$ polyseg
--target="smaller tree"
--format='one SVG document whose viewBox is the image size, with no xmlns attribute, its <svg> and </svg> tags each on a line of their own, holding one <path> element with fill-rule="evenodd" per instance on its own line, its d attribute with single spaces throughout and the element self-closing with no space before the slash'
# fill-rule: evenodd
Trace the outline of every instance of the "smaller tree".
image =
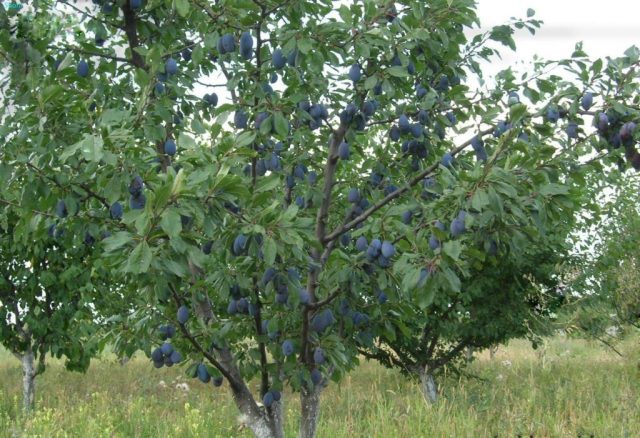
<svg viewBox="0 0 640 438">
<path fill-rule="evenodd" d="M 572 271 L 566 275 L 571 291 L 571 305 L 563 315 L 563 324 L 570 330 L 577 330 L 578 335 L 600 341 L 620 354 L 615 346 L 621 330 L 630 327 L 640 328 L 640 292 L 638 270 L 640 266 L 640 252 L 636 244 L 640 239 L 640 212 L 637 205 L 637 196 L 640 186 L 637 174 L 618 176 L 604 192 L 602 202 L 603 206 L 592 220 L 586 222 L 581 234 L 589 236 L 588 240 L 596 243 L 592 246 L 584 249 L 572 267 Z"/>
<path fill-rule="evenodd" d="M 47 231 L 41 223 L 27 219 L 23 220 L 5 210 L 0 212 L 0 343 L 21 361 L 23 373 L 23 409 L 29 414 L 35 406 L 35 378 L 45 371 L 47 353 L 58 358 L 66 356 L 66 369 L 83 372 L 89 366 L 90 358 L 96 354 L 98 343 L 93 336 L 96 328 L 94 324 L 90 298 L 94 291 L 88 259 L 89 251 L 86 244 L 93 243 L 85 237 L 85 243 L 78 245 L 77 239 L 55 224 L 51 224 Z M 27 235 L 23 229 L 35 227 L 35 234 L 50 235 L 34 241 L 17 237 Z M 66 216 L 66 207 L 60 203 L 58 213 Z"/>
</svg>

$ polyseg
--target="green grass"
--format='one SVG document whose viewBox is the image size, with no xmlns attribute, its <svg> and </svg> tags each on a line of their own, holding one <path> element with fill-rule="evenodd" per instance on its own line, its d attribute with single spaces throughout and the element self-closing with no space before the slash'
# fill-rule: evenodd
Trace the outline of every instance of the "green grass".
<svg viewBox="0 0 640 438">
<path fill-rule="evenodd" d="M 486 380 L 450 378 L 443 382 L 444 396 L 438 405 L 430 407 L 424 403 L 416 385 L 403 379 L 399 374 L 367 362 L 338 385 L 332 385 L 323 394 L 318 437 L 515 437 L 519 435 L 541 437 L 640 437 L 640 375 L 638 367 L 640 348 L 637 338 L 627 340 L 621 347 L 626 357 L 620 358 L 596 344 L 575 340 L 555 339 L 550 342 L 543 360 L 524 342 L 518 341 L 500 349 L 493 361 L 485 353 L 479 354 L 470 371 Z M 94 361 L 87 375 L 66 372 L 60 363 L 54 361 L 37 381 L 37 412 L 28 420 L 20 415 L 20 372 L 18 360 L 0 350 L 0 436 L 59 437 L 224 437 L 251 436 L 238 425 L 237 412 L 226 387 L 218 388 L 185 378 L 179 368 L 155 370 L 145 358 L 137 358 L 124 366 L 109 358 Z M 297 398 L 286 398 L 287 436 L 296 436 Z M 186 382 L 191 389 L 187 394 L 175 388 L 175 383 Z M 158 384 L 162 379 L 169 387 L 163 388 Z M 501 364 L 506 360 L 512 361 L 510 367 Z"/>
</svg>

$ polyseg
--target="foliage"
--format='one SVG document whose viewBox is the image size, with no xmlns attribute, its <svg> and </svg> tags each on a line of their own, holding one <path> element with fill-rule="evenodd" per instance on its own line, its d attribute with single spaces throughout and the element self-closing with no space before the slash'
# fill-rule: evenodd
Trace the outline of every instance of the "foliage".
<svg viewBox="0 0 640 438">
<path fill-rule="evenodd" d="M 287 386 L 301 392 L 301 436 L 315 436 L 319 395 L 330 379 L 337 381 L 358 364 L 358 354 L 380 337 L 391 345 L 405 342 L 403 327 L 423 327 L 430 308 L 445 310 L 458 295 L 472 314 L 490 315 L 498 304 L 486 298 L 487 284 L 503 278 L 500 264 L 514 268 L 512 280 L 537 270 L 525 259 L 564 251 L 563 241 L 577 209 L 592 199 L 583 182 L 588 175 L 610 170 L 610 163 L 640 167 L 634 136 L 637 48 L 617 60 L 589 62 L 578 45 L 572 59 L 543 64 L 517 80 L 511 68 L 498 75 L 495 89 L 475 88 L 474 79 L 484 84 L 479 61 L 499 55 L 494 43 L 514 48 L 513 29 L 525 28 L 534 33 L 541 23 L 532 14 L 467 40 L 464 30 L 479 24 L 471 0 L 336 3 L 241 0 L 218 3 L 121 0 L 101 2 L 82 14 L 82 24 L 67 22 L 75 32 L 72 42 L 60 36 L 64 19 L 51 1 L 38 1 L 34 14 L 1 18 L 16 25 L 0 31 L 0 41 L 9 76 L 12 109 L 4 112 L 0 135 L 7 143 L 0 153 L 8 183 L 0 202 L 19 217 L 13 232 L 22 238 L 43 238 L 46 227 L 64 228 L 68 239 L 95 238 L 103 256 L 93 264 L 100 271 L 115 271 L 118 305 L 98 303 L 105 317 L 124 307 L 128 314 L 109 320 L 128 328 L 116 342 L 123 354 L 142 347 L 159 367 L 185 363 L 188 375 L 228 380 L 237 404 L 256 436 L 282 436 L 281 391 Z M 530 304 L 526 292 L 510 289 L 507 297 L 523 319 Z M 506 320 L 499 328 L 522 334 L 522 321 Z M 558 66 L 575 75 L 569 81 L 544 69 Z M 450 342 L 472 329 L 463 325 L 449 329 Z M 212 74 L 226 83 L 208 84 L 203 96 L 198 85 Z M 260 378 L 259 396 L 252 396 L 247 381 Z M 599 136 L 587 127 L 586 117 L 595 115 Z M 230 102 L 213 92 L 219 84 L 227 89 Z M 497 336 L 479 331 L 473 335 L 484 342 Z M 593 94 L 606 113 L 592 111 Z M 595 150 L 600 155 L 584 163 Z"/>
</svg>

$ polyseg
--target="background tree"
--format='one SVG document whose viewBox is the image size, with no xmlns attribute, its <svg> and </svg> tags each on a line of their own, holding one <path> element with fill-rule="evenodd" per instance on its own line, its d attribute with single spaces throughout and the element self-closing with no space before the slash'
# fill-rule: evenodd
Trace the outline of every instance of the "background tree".
<svg viewBox="0 0 640 438">
<path fill-rule="evenodd" d="M 2 207 L 0 215 L 0 338 L 2 345 L 21 361 L 23 373 L 23 408 L 29 414 L 35 403 L 35 378 L 45 371 L 47 353 L 57 358 L 66 357 L 66 369 L 77 371 L 86 371 L 90 360 L 97 352 L 99 343 L 95 337 L 94 313 L 91 307 L 91 298 L 95 290 L 92 281 L 93 271 L 88 259 L 88 252 L 83 244 L 67 249 L 62 244 L 64 229 L 51 226 L 48 232 L 40 226 L 37 216 L 22 222 L 13 213 Z M 37 240 L 23 240 L 21 236 L 40 236 Z M 25 233 L 21 226 L 32 227 L 29 233 Z"/>
<path fill-rule="evenodd" d="M 617 352 L 616 343 L 630 327 L 637 327 L 640 313 L 640 294 L 636 285 L 638 256 L 637 242 L 640 217 L 637 205 L 637 196 L 640 185 L 636 174 L 631 174 L 622 176 L 605 186 L 599 198 L 602 206 L 598 211 L 598 215 L 585 222 L 579 234 L 589 236 L 591 245 L 580 248 L 582 257 L 576 257 L 576 262 L 569 267 L 569 272 L 565 274 L 571 304 L 562 314 L 562 321 L 570 332 L 578 336 L 584 336 L 602 342 Z"/>
<path fill-rule="evenodd" d="M 561 112 L 562 100 L 591 94 L 556 75 L 517 83 L 511 71 L 503 72 L 494 93 L 475 86 L 473 79 L 482 73 L 478 61 L 498 54 L 491 41 L 513 47 L 513 28 L 536 29 L 538 20 L 515 21 L 468 41 L 463 30 L 477 24 L 473 1 L 367 1 L 338 6 L 332 2 L 233 1 L 212 5 L 200 2 L 108 1 L 84 11 L 68 3 L 82 18 L 73 41 L 64 40 L 52 2 L 42 0 L 33 16 L 17 16 L 17 25 L 0 34 L 14 105 L 0 132 L 7 141 L 1 158 L 19 178 L 5 189 L 10 195 L 30 188 L 37 196 L 9 196 L 13 210 L 27 218 L 52 208 L 62 199 L 76 208 L 65 227 L 72 236 L 112 234 L 99 243 L 105 257 L 96 266 L 113 269 L 123 276 L 119 299 L 131 304 L 130 321 L 137 327 L 139 340 L 156 339 L 145 347 L 157 367 L 185 363 L 188 373 L 205 382 L 225 380 L 255 436 L 283 436 L 282 390 L 286 385 L 301 394 L 300 436 L 315 437 L 321 390 L 357 365 L 359 348 L 371 344 L 370 323 L 381 324 L 386 297 L 400 319 L 414 325 L 415 305 L 461 293 L 462 280 L 492 261 L 478 254 L 478 240 L 491 247 L 491 218 L 485 215 L 508 197 L 518 224 L 528 224 L 527 212 L 513 201 L 529 187 L 541 188 L 528 206 L 549 226 L 575 207 L 567 172 L 583 154 L 580 144 L 563 138 L 580 133 L 578 105 Z M 614 77 L 619 70 L 606 70 L 577 51 L 575 62 L 558 62 L 584 69 L 587 83 L 595 76 Z M 492 178 L 500 192 L 468 200 L 468 188 Z M 542 114 L 553 124 L 563 115 L 576 125 L 563 135 L 550 124 L 523 123 Z M 445 242 L 436 264 L 430 262 L 426 226 Z M 515 247 L 525 239 L 517 228 L 500 233 L 499 247 Z M 606 130 L 616 131 L 635 117 L 631 106 L 629 114 L 607 122 Z M 453 240 L 433 229 L 439 218 L 447 223 Z M 534 104 L 530 109 L 509 91 L 518 89 Z M 222 85 L 202 81 L 212 73 L 225 79 Z M 227 87 L 230 102 L 213 92 L 218 86 Z M 247 383 L 255 377 L 261 383 L 256 397 Z M 364 272 L 368 275 L 365 286 L 352 280 Z M 372 289 L 378 305 L 360 295 Z M 611 146 L 611 159 L 616 161 L 621 154 Z M 633 78 L 628 75 L 624 87 L 634 88 Z M 199 94 L 197 84 L 208 84 L 204 95 Z M 340 307 L 345 297 L 352 313 Z M 498 140 L 482 143 L 493 132 Z M 635 130 L 626 125 L 625 138 Z"/>
</svg>

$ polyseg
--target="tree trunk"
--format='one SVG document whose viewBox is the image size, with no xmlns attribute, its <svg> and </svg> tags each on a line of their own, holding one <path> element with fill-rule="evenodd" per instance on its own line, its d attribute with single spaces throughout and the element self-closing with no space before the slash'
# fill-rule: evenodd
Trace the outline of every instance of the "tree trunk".
<svg viewBox="0 0 640 438">
<path fill-rule="evenodd" d="M 24 412 L 28 415 L 33 411 L 35 403 L 35 381 L 36 371 L 34 367 L 34 354 L 30 347 L 25 353 L 21 355 L 22 368 L 23 372 L 23 406 Z"/>
<path fill-rule="evenodd" d="M 466 348 L 466 362 L 471 362 L 473 358 L 474 349 L 470 346 L 469 346 L 467 347 Z"/>
<path fill-rule="evenodd" d="M 426 367 L 420 371 L 419 375 L 420 381 L 420 385 L 423 396 L 429 404 L 433 404 L 437 403 L 438 399 L 438 387 L 433 375 L 431 372 L 429 372 L 428 366 L 424 366 Z"/>
<path fill-rule="evenodd" d="M 299 438 L 315 438 L 319 416 L 320 404 L 320 397 L 321 387 L 318 386 L 310 390 L 303 388 L 300 395 L 301 407 L 301 416 L 299 434 Z"/>
<path fill-rule="evenodd" d="M 271 408 L 259 407 L 255 401 L 250 391 L 244 382 L 239 370 L 234 364 L 233 357 L 228 349 L 221 349 L 219 352 L 219 357 L 225 369 L 232 375 L 235 382 L 229 382 L 235 403 L 240 412 L 243 416 L 243 421 L 251 430 L 256 438 L 284 438 L 284 433 L 282 415 L 282 401 L 278 402 L 274 402 Z"/>
<path fill-rule="evenodd" d="M 497 351 L 498 347 L 499 346 L 495 345 L 489 348 L 490 359 L 493 360 Z"/>
</svg>

